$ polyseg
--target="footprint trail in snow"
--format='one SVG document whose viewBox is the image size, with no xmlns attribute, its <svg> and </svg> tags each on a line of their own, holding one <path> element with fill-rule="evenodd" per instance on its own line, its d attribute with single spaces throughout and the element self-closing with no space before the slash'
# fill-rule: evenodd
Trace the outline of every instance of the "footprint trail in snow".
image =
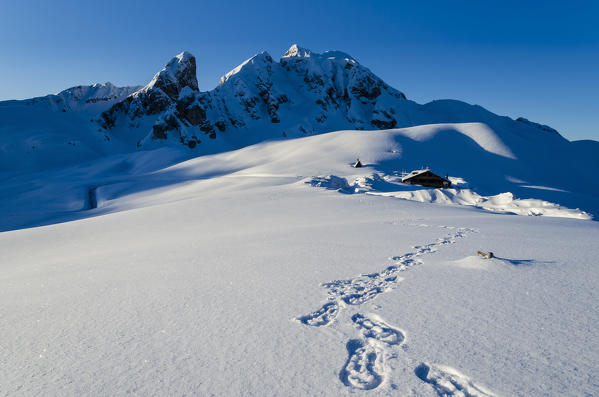
<svg viewBox="0 0 599 397">
<path fill-rule="evenodd" d="M 395 287 L 401 279 L 399 273 L 422 263 L 421 256 L 437 251 L 441 246 L 453 243 L 475 229 L 440 226 L 451 231 L 449 235 L 427 245 L 413 247 L 415 251 L 391 258 L 395 263 L 379 272 L 361 275 L 347 280 L 336 280 L 321 284 L 327 289 L 328 299 L 320 308 L 306 315 L 295 318 L 304 325 L 318 327 L 327 326 L 332 324 L 342 308 L 360 305 Z M 405 334 L 399 329 L 389 325 L 379 316 L 373 314 L 367 315 L 356 313 L 350 319 L 359 332 L 361 339 L 351 339 L 347 344 L 348 358 L 339 374 L 341 382 L 351 388 L 366 390 L 375 389 L 384 382 L 386 373 L 385 360 L 397 356 L 394 350 L 405 342 Z M 414 372 L 417 377 L 433 387 L 440 396 L 488 397 L 493 394 L 476 385 L 465 376 L 449 367 L 435 366 L 421 363 Z"/>
<path fill-rule="evenodd" d="M 435 252 L 443 245 L 455 243 L 458 238 L 462 238 L 469 232 L 473 232 L 473 229 L 465 228 L 456 228 L 445 226 L 443 228 L 455 230 L 447 236 L 427 245 L 413 247 L 415 251 L 391 258 L 395 263 L 379 272 L 368 274 L 363 274 L 350 279 L 330 281 L 322 284 L 329 296 L 327 301 L 322 307 L 311 313 L 297 318 L 303 324 L 311 326 L 325 326 L 331 324 L 338 314 L 342 306 L 355 305 L 360 305 L 375 298 L 380 294 L 394 289 L 400 280 L 399 273 L 422 263 L 421 256 Z"/>
</svg>

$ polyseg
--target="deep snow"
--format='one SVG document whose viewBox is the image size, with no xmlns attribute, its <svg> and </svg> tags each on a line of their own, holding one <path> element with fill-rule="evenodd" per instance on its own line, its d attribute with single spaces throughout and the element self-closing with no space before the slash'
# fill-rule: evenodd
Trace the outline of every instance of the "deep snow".
<svg viewBox="0 0 599 397">
<path fill-rule="evenodd" d="M 265 395 L 597 395 L 599 361 L 597 267 L 599 228 L 594 221 L 562 218 L 503 215 L 468 206 L 423 203 L 362 193 L 399 185 L 391 179 L 411 164 L 408 149 L 420 144 L 412 128 L 387 131 L 343 131 L 295 140 L 272 141 L 234 151 L 186 160 L 187 152 L 172 148 L 115 155 L 73 167 L 5 178 L 0 193 L 1 226 L 0 241 L 0 394 Z M 497 141 L 482 127 L 463 125 L 419 127 L 430 150 L 447 142 L 436 138 L 466 130 L 480 159 L 519 155 L 510 144 Z M 521 179 L 523 175 L 489 167 L 469 174 L 469 187 L 483 189 L 488 178 L 499 181 L 500 187 L 543 186 L 560 190 L 561 185 L 546 185 L 547 180 Z M 332 175 L 347 182 L 362 181 L 361 192 L 349 194 L 312 186 L 317 177 L 330 180 Z M 475 256 L 477 250 L 493 251 L 497 258 L 486 260 Z M 366 166 L 358 170 L 350 166 L 358 156 Z M 93 188 L 97 208 L 90 209 L 89 193 Z"/>
<path fill-rule="evenodd" d="M 599 214 L 599 142 L 569 141 L 547 125 L 499 116 L 479 107 L 450 99 L 417 105 L 344 52 L 318 53 L 293 45 L 278 63 L 266 53 L 257 54 L 224 76 L 216 89 L 202 93 L 197 88 L 195 57 L 185 51 L 173 59 L 144 87 L 115 87 L 111 83 L 72 87 L 55 95 L 0 104 L 0 395 L 245 395 L 583 396 L 599 395 L 598 281 L 599 227 L 595 220 Z M 434 189 L 402 184 L 402 173 L 425 167 L 453 182 L 451 189 Z M 492 260 L 476 256 L 477 251 L 494 252 Z M 363 168 L 352 168 L 358 157 Z"/>
</svg>

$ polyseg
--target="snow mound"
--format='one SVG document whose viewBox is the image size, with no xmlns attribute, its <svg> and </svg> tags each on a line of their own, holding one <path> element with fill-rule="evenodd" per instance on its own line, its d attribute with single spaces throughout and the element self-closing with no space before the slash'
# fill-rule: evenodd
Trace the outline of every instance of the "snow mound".
<svg viewBox="0 0 599 397">
<path fill-rule="evenodd" d="M 578 209 L 571 209 L 539 199 L 516 199 L 511 192 L 506 192 L 491 196 L 482 196 L 470 189 L 458 189 L 450 188 L 448 189 L 424 189 L 407 191 L 387 192 L 365 192 L 369 194 L 383 196 L 422 202 L 471 206 L 492 212 L 530 216 L 539 216 L 562 217 L 582 219 L 592 219 L 592 216 L 585 212 Z"/>
<path fill-rule="evenodd" d="M 589 220 L 593 217 L 586 212 L 578 209 L 572 209 L 540 199 L 516 199 L 510 191 L 491 196 L 484 196 L 468 188 L 426 188 L 401 183 L 401 178 L 393 175 L 374 174 L 370 176 L 356 178 L 352 184 L 345 178 L 333 175 L 315 177 L 306 182 L 311 185 L 345 193 L 363 193 L 377 196 L 390 197 L 418 202 L 476 207 L 490 212 L 528 216 L 540 216 L 572 218 Z M 461 178 L 449 178 L 461 186 L 469 185 Z M 403 190 L 381 191 L 376 189 L 387 189 L 393 187 Z"/>
<path fill-rule="evenodd" d="M 495 256 L 489 259 L 483 258 L 477 255 L 473 255 L 454 261 L 448 262 L 448 264 L 464 269 L 481 270 L 489 271 L 502 266 L 514 267 L 523 266 L 530 266 L 536 264 L 542 263 L 542 262 L 530 259 L 516 259 L 504 258 L 499 256 Z"/>
</svg>

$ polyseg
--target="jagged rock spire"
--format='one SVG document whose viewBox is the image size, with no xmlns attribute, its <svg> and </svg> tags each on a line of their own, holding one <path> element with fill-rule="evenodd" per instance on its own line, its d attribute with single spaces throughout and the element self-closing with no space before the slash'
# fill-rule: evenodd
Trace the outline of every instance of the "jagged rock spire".
<svg viewBox="0 0 599 397">
<path fill-rule="evenodd" d="M 198 86 L 196 74 L 196 59 L 191 53 L 184 51 L 171 59 L 163 69 L 155 75 L 151 82 L 145 87 L 150 88 L 159 88 L 170 98 L 174 100 L 178 97 L 181 90 L 185 87 L 189 87 L 194 91 L 198 91 Z"/>
</svg>

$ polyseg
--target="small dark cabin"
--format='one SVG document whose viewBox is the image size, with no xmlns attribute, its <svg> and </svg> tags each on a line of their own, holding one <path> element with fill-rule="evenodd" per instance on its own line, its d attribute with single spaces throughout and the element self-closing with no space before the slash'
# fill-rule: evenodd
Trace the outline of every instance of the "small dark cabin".
<svg viewBox="0 0 599 397">
<path fill-rule="evenodd" d="M 437 175 L 433 173 L 428 169 L 421 170 L 417 170 L 413 171 L 402 178 L 402 182 L 405 183 L 415 185 L 421 185 L 427 187 L 446 188 L 451 186 L 451 182 L 447 179 Z"/>
</svg>

